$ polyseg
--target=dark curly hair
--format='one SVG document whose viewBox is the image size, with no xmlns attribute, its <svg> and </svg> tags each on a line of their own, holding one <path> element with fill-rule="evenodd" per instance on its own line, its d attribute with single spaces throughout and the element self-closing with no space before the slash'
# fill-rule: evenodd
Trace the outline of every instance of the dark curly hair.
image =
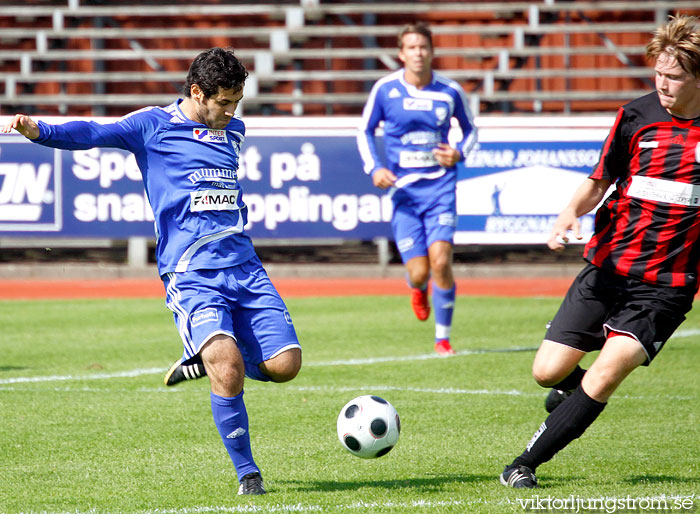
<svg viewBox="0 0 700 514">
<path fill-rule="evenodd" d="M 208 98 L 218 93 L 220 87 L 224 89 L 233 89 L 236 93 L 243 88 L 248 73 L 244 66 L 234 54 L 234 50 L 215 47 L 201 53 L 194 59 L 189 69 L 186 81 L 181 92 L 187 97 L 191 97 L 191 85 L 196 84 L 200 87 L 204 94 Z"/>
</svg>

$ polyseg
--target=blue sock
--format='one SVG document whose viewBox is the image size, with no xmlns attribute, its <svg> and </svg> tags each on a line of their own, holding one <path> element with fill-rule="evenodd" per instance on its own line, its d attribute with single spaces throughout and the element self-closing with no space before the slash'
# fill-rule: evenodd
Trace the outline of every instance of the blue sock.
<svg viewBox="0 0 700 514">
<path fill-rule="evenodd" d="M 223 397 L 210 393 L 212 412 L 215 423 L 233 463 L 240 481 L 248 473 L 260 472 L 253 459 L 250 441 L 248 418 L 243 398 L 243 391 L 235 397 Z"/>
<path fill-rule="evenodd" d="M 436 342 L 443 339 L 449 339 L 452 323 L 452 319 L 456 294 L 456 288 L 455 284 L 451 289 L 440 289 L 433 281 L 432 294 L 432 298 L 435 320 L 435 328 L 436 326 L 435 338 Z"/>
</svg>

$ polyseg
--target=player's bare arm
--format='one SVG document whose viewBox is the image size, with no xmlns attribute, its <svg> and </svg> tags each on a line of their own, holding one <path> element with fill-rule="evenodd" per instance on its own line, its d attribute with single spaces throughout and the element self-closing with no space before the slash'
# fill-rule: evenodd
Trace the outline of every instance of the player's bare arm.
<svg viewBox="0 0 700 514">
<path fill-rule="evenodd" d="M 594 209 L 602 199 L 610 185 L 610 181 L 587 178 L 576 191 L 571 200 L 565 209 L 561 211 L 550 233 L 547 243 L 548 247 L 552 250 L 561 251 L 569 241 L 568 231 L 573 232 L 573 236 L 578 240 L 582 239 L 580 228 L 580 223 L 578 218 Z"/>
<path fill-rule="evenodd" d="M 35 139 L 39 137 L 40 131 L 37 124 L 29 116 L 22 114 L 16 114 L 5 126 L 0 129 L 0 133 L 10 133 L 13 129 L 29 139 Z"/>
<path fill-rule="evenodd" d="M 373 184 L 377 187 L 384 189 L 394 186 L 395 182 L 397 178 L 395 174 L 386 168 L 380 168 L 374 172 L 372 176 Z"/>
<path fill-rule="evenodd" d="M 453 166 L 460 160 L 461 156 L 460 152 L 456 149 L 452 147 L 445 143 L 439 143 L 437 148 L 433 149 L 433 154 L 440 165 L 444 167 L 449 168 Z"/>
</svg>

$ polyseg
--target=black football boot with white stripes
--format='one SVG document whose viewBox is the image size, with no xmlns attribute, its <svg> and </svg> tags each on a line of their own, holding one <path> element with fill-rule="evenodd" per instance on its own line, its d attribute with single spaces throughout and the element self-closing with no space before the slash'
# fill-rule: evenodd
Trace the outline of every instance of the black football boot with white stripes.
<svg viewBox="0 0 700 514">
<path fill-rule="evenodd" d="M 266 492 L 262 478 L 259 472 L 254 472 L 246 475 L 241 479 L 238 492 L 238 495 L 259 495 L 266 494 Z"/>
<path fill-rule="evenodd" d="M 195 380 L 201 378 L 206 375 L 206 371 L 200 359 L 196 359 L 192 364 L 183 365 L 180 359 L 174 362 L 165 375 L 164 380 L 164 384 L 167 386 L 172 386 L 184 381 L 191 380 Z"/>
<path fill-rule="evenodd" d="M 533 471 L 527 467 L 522 465 L 512 467 L 508 466 L 506 467 L 500 477 L 501 484 L 508 487 L 517 488 L 537 488 L 537 480 Z"/>
</svg>

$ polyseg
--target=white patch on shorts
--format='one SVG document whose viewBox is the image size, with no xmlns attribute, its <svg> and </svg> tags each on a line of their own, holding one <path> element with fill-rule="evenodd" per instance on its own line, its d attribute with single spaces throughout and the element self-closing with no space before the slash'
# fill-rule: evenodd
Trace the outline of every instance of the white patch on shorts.
<svg viewBox="0 0 700 514">
<path fill-rule="evenodd" d="M 213 308 L 206 308 L 194 312 L 190 314 L 190 321 L 192 326 L 194 327 L 210 322 L 217 322 L 219 319 L 217 310 Z"/>
<path fill-rule="evenodd" d="M 397 246 L 399 251 L 402 252 L 408 251 L 414 247 L 415 243 L 414 239 L 411 237 L 406 237 L 397 242 Z"/>
<path fill-rule="evenodd" d="M 440 225 L 452 227 L 456 227 L 456 217 L 451 213 L 443 213 L 439 215 L 438 220 L 438 224 Z"/>
</svg>

